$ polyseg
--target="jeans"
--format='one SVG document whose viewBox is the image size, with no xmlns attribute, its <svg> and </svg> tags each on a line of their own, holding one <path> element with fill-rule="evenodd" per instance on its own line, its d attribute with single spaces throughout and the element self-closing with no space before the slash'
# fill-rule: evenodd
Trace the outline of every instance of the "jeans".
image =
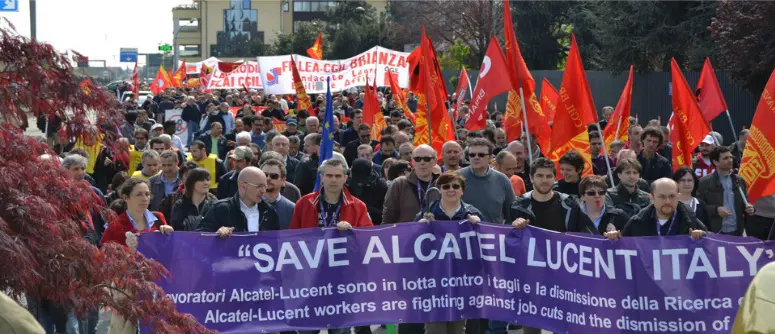
<svg viewBox="0 0 775 334">
<path fill-rule="evenodd" d="M 349 334 L 350 332 L 350 328 L 340 328 L 338 329 L 328 329 L 328 333 L 331 334 Z M 318 330 L 313 330 L 311 331 L 298 331 L 299 334 L 317 334 L 321 332 Z"/>
<path fill-rule="evenodd" d="M 188 147 L 195 138 L 194 139 L 195 133 L 199 132 L 200 126 L 199 122 L 189 121 L 187 121 L 187 135 L 186 146 Z"/>
</svg>

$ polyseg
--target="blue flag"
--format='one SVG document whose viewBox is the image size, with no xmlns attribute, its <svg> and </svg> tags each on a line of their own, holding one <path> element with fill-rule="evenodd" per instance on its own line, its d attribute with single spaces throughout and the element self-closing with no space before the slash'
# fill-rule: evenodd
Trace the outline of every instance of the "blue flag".
<svg viewBox="0 0 775 334">
<path fill-rule="evenodd" d="M 336 130 L 334 127 L 333 103 L 330 88 L 330 78 L 327 78 L 326 107 L 324 116 L 322 136 L 319 157 L 319 166 L 326 160 L 332 158 L 334 146 L 334 134 Z M 316 192 L 321 186 L 321 175 L 319 168 L 314 189 Z"/>
</svg>

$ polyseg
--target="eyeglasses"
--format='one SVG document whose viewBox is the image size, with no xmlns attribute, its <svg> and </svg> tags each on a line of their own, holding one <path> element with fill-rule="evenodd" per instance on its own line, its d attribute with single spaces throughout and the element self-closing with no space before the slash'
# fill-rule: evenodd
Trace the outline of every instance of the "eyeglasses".
<svg viewBox="0 0 775 334">
<path fill-rule="evenodd" d="M 280 179 L 280 174 L 278 173 L 266 173 L 266 176 L 271 179 L 273 180 L 277 180 Z"/>
<path fill-rule="evenodd" d="M 483 158 L 489 155 L 486 153 L 470 153 L 468 154 L 469 158 L 474 158 L 476 157 Z"/>
<path fill-rule="evenodd" d="M 431 157 L 427 157 L 427 156 L 425 157 L 413 157 L 413 160 L 418 163 L 421 162 L 430 162 L 435 158 Z"/>
<path fill-rule="evenodd" d="M 596 195 L 601 196 L 605 196 L 607 192 L 606 190 L 601 190 L 596 192 L 594 191 L 587 191 L 586 190 L 585 195 L 591 197 Z"/>
<path fill-rule="evenodd" d="M 443 184 L 442 186 L 441 184 L 441 189 L 446 190 L 452 189 L 457 190 L 461 188 L 461 185 L 457 184 Z"/>
<path fill-rule="evenodd" d="M 255 187 L 259 189 L 266 189 L 267 187 L 267 185 L 265 184 L 256 184 L 244 181 L 242 181 L 246 184 Z"/>
</svg>

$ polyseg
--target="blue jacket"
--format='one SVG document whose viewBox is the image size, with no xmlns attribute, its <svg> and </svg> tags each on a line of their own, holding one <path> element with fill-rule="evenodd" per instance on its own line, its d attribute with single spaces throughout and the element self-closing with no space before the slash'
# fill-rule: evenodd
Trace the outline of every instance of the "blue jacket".
<svg viewBox="0 0 775 334">
<path fill-rule="evenodd" d="M 436 201 L 431 204 L 430 208 L 430 212 L 434 214 L 434 220 L 445 221 L 455 221 L 466 220 L 469 215 L 475 215 L 482 219 L 482 215 L 480 211 L 471 205 L 461 201 L 461 206 L 455 214 L 450 218 L 443 210 L 440 205 L 440 201 Z M 419 221 L 420 219 L 424 218 L 424 211 L 422 211 L 415 217 L 415 221 Z"/>
</svg>

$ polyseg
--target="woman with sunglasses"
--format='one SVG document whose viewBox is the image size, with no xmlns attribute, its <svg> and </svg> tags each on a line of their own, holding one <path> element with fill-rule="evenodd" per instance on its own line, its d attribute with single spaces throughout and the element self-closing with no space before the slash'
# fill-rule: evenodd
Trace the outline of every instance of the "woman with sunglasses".
<svg viewBox="0 0 775 334">
<path fill-rule="evenodd" d="M 702 223 L 707 225 L 710 221 L 706 204 L 695 197 L 699 183 L 699 179 L 690 167 L 683 166 L 674 172 L 672 179 L 678 184 L 679 192 L 679 199 Z"/>
<path fill-rule="evenodd" d="M 449 221 L 454 221 L 467 220 L 473 224 L 478 224 L 481 220 L 481 212 L 473 206 L 462 201 L 462 197 L 465 190 L 465 178 L 456 171 L 447 171 L 439 176 L 434 185 L 441 190 L 441 199 L 431 203 L 429 212 L 424 213 L 420 211 L 415 220 L 421 222 L 427 222 L 436 220 Z"/>
<path fill-rule="evenodd" d="M 623 229 L 627 222 L 628 218 L 624 211 L 613 207 L 607 207 L 605 203 L 607 183 L 604 176 L 594 175 L 583 177 L 579 183 L 580 205 L 581 211 L 585 213 L 593 223 L 601 235 L 608 231 L 617 231 Z"/>
<path fill-rule="evenodd" d="M 196 168 L 188 172 L 185 184 L 183 196 L 177 199 L 173 207 L 170 221 L 170 225 L 177 231 L 196 231 L 203 215 L 218 198 L 209 191 L 211 175 L 205 168 Z"/>
</svg>

